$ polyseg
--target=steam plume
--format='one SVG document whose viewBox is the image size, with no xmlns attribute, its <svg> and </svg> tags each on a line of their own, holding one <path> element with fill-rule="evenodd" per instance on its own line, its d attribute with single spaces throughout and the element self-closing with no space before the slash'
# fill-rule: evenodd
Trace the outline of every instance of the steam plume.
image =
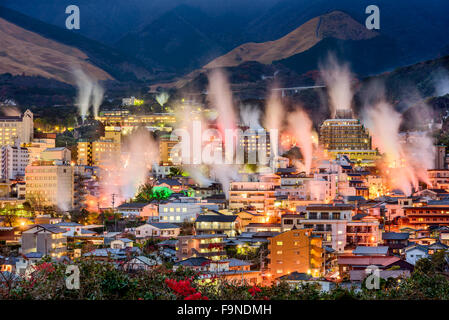
<svg viewBox="0 0 449 320">
<path fill-rule="evenodd" d="M 156 100 L 160 105 L 162 108 L 168 100 L 169 98 L 169 94 L 166 92 L 161 92 L 156 95 Z"/>
<path fill-rule="evenodd" d="M 289 115 L 288 118 L 289 129 L 294 135 L 296 139 L 298 147 L 300 148 L 303 157 L 305 174 L 309 174 L 311 169 L 313 153 L 312 125 L 312 121 L 304 110 L 299 109 Z"/>
<path fill-rule="evenodd" d="M 352 76 L 348 64 L 339 64 L 334 55 L 329 54 L 325 63 L 319 65 L 320 72 L 322 77 L 325 82 L 330 100 L 331 116 L 335 117 L 337 110 L 345 110 L 350 111 L 353 94 L 351 87 L 351 80 Z"/>
<path fill-rule="evenodd" d="M 80 115 L 84 121 L 88 114 L 89 108 L 92 103 L 94 116 L 98 116 L 98 111 L 103 99 L 104 93 L 103 87 L 99 84 L 97 80 L 92 78 L 80 69 L 75 69 L 73 72 L 75 77 L 75 81 L 78 89 L 78 93 L 76 103 L 78 107 Z"/>
</svg>

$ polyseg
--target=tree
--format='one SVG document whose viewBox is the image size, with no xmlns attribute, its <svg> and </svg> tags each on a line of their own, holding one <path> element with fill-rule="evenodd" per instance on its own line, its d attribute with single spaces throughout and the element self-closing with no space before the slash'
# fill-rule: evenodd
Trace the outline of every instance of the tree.
<svg viewBox="0 0 449 320">
<path fill-rule="evenodd" d="M 80 210 L 74 210 L 71 214 L 71 218 L 72 222 L 76 222 L 81 224 L 85 224 L 88 223 L 89 215 L 89 211 L 84 208 Z"/>
<path fill-rule="evenodd" d="M 138 202 L 142 203 L 146 202 L 150 202 L 154 200 L 161 201 L 169 198 L 173 192 L 168 188 L 164 187 L 154 187 L 150 184 L 146 183 L 146 184 L 140 186 L 137 194 L 134 199 L 134 202 Z"/>
<path fill-rule="evenodd" d="M 184 174 L 182 173 L 184 173 L 182 169 L 178 167 L 170 167 L 170 171 L 168 175 L 166 175 L 170 178 L 174 177 L 175 176 L 180 176 Z"/>
<path fill-rule="evenodd" d="M 17 224 L 18 218 L 18 208 L 10 205 L 7 205 L 1 209 L 1 214 L 4 218 L 4 222 L 7 226 L 12 227 Z"/>
<path fill-rule="evenodd" d="M 138 190 L 138 194 L 135 197 L 134 201 L 137 202 L 148 202 L 152 201 L 153 187 L 151 184 L 147 183 L 141 185 Z"/>
</svg>

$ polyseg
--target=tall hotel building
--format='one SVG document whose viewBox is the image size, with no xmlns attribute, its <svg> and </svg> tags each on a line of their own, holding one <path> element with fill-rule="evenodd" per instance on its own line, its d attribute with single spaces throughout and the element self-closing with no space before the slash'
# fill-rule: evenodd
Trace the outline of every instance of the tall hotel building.
<svg viewBox="0 0 449 320">
<path fill-rule="evenodd" d="M 337 118 L 325 120 L 320 128 L 320 143 L 331 158 L 335 158 L 341 154 L 345 154 L 352 160 L 363 162 L 371 162 L 379 157 L 378 152 L 372 149 L 372 142 L 368 131 L 358 119 L 353 119 L 351 110 L 337 110 L 336 117 Z"/>
<path fill-rule="evenodd" d="M 9 145 L 13 146 L 17 142 L 21 144 L 25 143 L 29 143 L 33 138 L 33 114 L 30 110 L 26 110 L 24 113 L 18 116 L 4 116 L 0 117 L 0 145 Z"/>
</svg>

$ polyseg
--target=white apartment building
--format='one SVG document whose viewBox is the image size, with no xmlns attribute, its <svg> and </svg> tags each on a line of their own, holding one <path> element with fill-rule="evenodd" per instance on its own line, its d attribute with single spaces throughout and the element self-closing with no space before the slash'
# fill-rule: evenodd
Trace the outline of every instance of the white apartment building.
<svg viewBox="0 0 449 320">
<path fill-rule="evenodd" d="M 0 151 L 1 155 L 1 179 L 8 179 L 13 180 L 19 177 L 23 177 L 25 174 L 25 169 L 29 162 L 29 154 L 27 148 L 21 147 L 17 145 L 15 146 L 7 145 L 1 147 Z"/>
<path fill-rule="evenodd" d="M 55 162 L 46 162 L 40 161 L 28 166 L 25 171 L 26 189 L 26 194 L 25 198 L 28 200 L 33 200 L 37 201 L 38 205 L 45 206 L 56 206 L 62 210 L 70 210 L 73 208 L 74 198 L 74 167 L 69 165 L 55 164 Z"/>
<path fill-rule="evenodd" d="M 229 209 L 243 209 L 249 207 L 253 207 L 257 210 L 262 210 L 266 212 L 274 212 L 275 188 L 278 184 L 273 182 L 263 181 L 258 182 L 232 182 L 230 186 L 229 197 Z"/>
<path fill-rule="evenodd" d="M 33 131 L 34 127 L 33 120 L 33 114 L 30 110 L 26 110 L 25 113 L 18 116 L 4 116 L 0 117 L 0 145 L 14 145 L 18 139 L 19 144 L 25 143 L 29 143 L 33 138 Z"/>
<path fill-rule="evenodd" d="M 162 204 L 159 205 L 159 222 L 173 222 L 177 223 L 188 222 L 194 222 L 197 217 L 201 212 L 202 208 L 199 202 L 193 198 L 193 200 L 190 200 L 187 197 L 172 201 Z"/>
<path fill-rule="evenodd" d="M 338 252 L 343 252 L 346 245 L 347 237 L 346 235 L 347 225 L 352 219 L 352 206 L 344 205 L 332 205 L 320 204 L 318 205 L 311 205 L 307 206 L 304 214 L 294 214 L 284 215 L 282 218 L 282 227 L 284 231 L 289 230 L 295 225 L 299 228 L 312 228 L 315 233 L 323 236 L 323 244 L 331 247 Z"/>
</svg>

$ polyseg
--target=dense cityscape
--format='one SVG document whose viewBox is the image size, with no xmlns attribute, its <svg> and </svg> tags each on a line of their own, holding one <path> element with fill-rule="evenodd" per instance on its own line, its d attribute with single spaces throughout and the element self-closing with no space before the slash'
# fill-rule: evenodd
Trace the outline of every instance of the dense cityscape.
<svg viewBox="0 0 449 320">
<path fill-rule="evenodd" d="M 364 70 L 353 56 L 347 57 L 326 47 L 313 50 L 328 37 L 347 41 L 372 41 L 380 27 L 365 27 L 343 11 L 323 11 L 322 16 L 304 18 L 295 30 L 276 40 L 244 43 L 203 64 L 165 68 L 161 63 L 122 56 L 123 51 L 103 50 L 104 60 L 95 56 L 98 46 L 90 41 L 86 57 L 50 43 L 57 31 L 37 30 L 47 41 L 20 30 L 20 40 L 57 50 L 80 59 L 64 70 L 62 57 L 46 51 L 36 56 L 49 58 L 47 62 L 30 61 L 22 71 L 19 56 L 0 50 L 0 58 L 14 55 L 14 64 L 0 59 L 0 296 L 0 300 L 339 300 L 449 299 L 449 114 L 449 48 L 427 55 L 414 46 L 416 57 L 389 65 Z M 11 1 L 9 9 L 0 7 L 0 38 L 10 42 L 17 27 L 26 28 Z M 311 66 L 293 68 L 292 57 L 306 52 L 311 54 L 300 58 Z M 294 40 L 302 45 L 292 49 L 285 46 Z M 310 46 L 303 36 L 317 37 Z M 121 45 L 138 36 L 123 37 Z M 196 312 L 185 307 L 178 314 Z"/>
</svg>

